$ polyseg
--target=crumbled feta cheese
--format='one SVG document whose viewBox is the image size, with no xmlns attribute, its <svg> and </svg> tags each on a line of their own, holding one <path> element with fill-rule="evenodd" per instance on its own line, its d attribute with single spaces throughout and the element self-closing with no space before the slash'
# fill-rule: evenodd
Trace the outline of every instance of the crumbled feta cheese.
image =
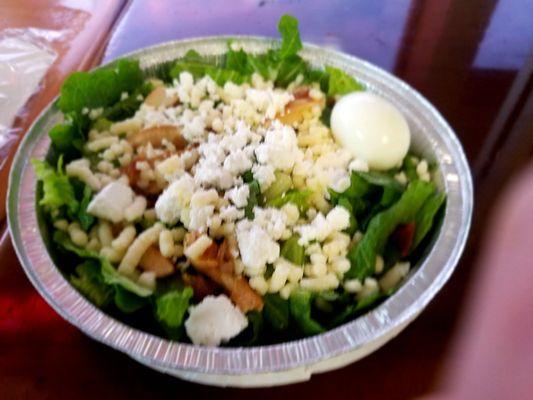
<svg viewBox="0 0 533 400">
<path fill-rule="evenodd" d="M 239 175 L 248 170 L 252 167 L 252 161 L 248 155 L 242 150 L 236 150 L 236 151 L 229 153 L 224 161 L 223 165 L 224 169 L 228 170 L 232 175 Z"/>
<path fill-rule="evenodd" d="M 274 265 L 274 271 L 270 279 L 268 291 L 271 293 L 276 293 L 280 291 L 285 285 L 287 281 L 292 268 L 292 264 L 282 258 L 279 258 Z"/>
<path fill-rule="evenodd" d="M 350 175 L 343 169 L 333 169 L 329 171 L 328 175 L 329 187 L 340 194 L 349 188 L 351 184 Z"/>
<path fill-rule="evenodd" d="M 241 208 L 246 206 L 248 202 L 249 192 L 249 186 L 245 184 L 245 185 L 238 186 L 226 191 L 226 197 L 230 199 L 233 204 L 237 207 Z"/>
<path fill-rule="evenodd" d="M 182 121 L 183 125 L 183 129 L 182 133 L 185 138 L 190 142 L 200 142 L 204 137 L 206 131 L 205 120 L 200 116 L 195 116 L 190 119 Z"/>
<path fill-rule="evenodd" d="M 327 215 L 326 219 L 330 226 L 331 230 L 341 231 L 349 227 L 349 223 L 350 215 L 348 211 L 345 207 L 340 206 L 336 206 Z"/>
<path fill-rule="evenodd" d="M 343 207 L 337 206 L 328 213 L 326 218 L 322 213 L 318 213 L 311 223 L 311 224 L 297 226 L 293 229 L 300 234 L 299 244 L 306 245 L 311 241 L 316 240 L 320 242 L 324 241 L 329 235 L 336 231 L 341 231 L 345 229 L 349 226 L 349 212 Z"/>
<path fill-rule="evenodd" d="M 270 119 L 274 119 L 276 115 L 284 112 L 286 106 L 293 98 L 292 94 L 286 92 L 288 91 L 272 89 L 271 88 L 259 90 L 254 88 L 250 88 L 246 90 L 246 101 L 254 107 L 259 112 L 264 113 L 266 118 Z"/>
<path fill-rule="evenodd" d="M 232 222 L 243 218 L 244 216 L 244 210 L 241 210 L 234 206 L 227 206 L 221 208 L 219 215 L 221 219 L 227 222 Z"/>
<path fill-rule="evenodd" d="M 174 224 L 180 220 L 181 214 L 183 209 L 190 206 L 189 205 L 195 189 L 195 184 L 193 178 L 188 174 L 184 174 L 180 178 L 169 185 L 159 197 L 156 202 L 155 209 L 158 218 L 165 223 L 170 224 Z"/>
<path fill-rule="evenodd" d="M 231 339 L 236 336 L 247 327 L 248 321 L 245 315 L 235 306 L 231 302 L 227 296 L 223 295 L 217 296 L 207 296 L 197 305 L 189 308 L 189 316 L 185 323 L 186 332 L 193 343 L 197 345 L 216 346 Z"/>
<path fill-rule="evenodd" d="M 253 222 L 264 229 L 273 240 L 278 240 L 282 238 L 286 233 L 286 226 L 287 218 L 284 212 L 276 208 L 269 207 L 269 208 L 254 207 L 254 218 Z M 290 231 L 289 234 L 290 237 Z"/>
<path fill-rule="evenodd" d="M 263 165 L 255 164 L 252 168 L 252 172 L 254 177 L 258 182 L 260 186 L 262 192 L 266 191 L 276 179 L 275 174 L 274 168 L 270 165 Z"/>
<path fill-rule="evenodd" d="M 295 132 L 293 128 L 286 125 L 282 125 L 279 121 L 275 121 L 266 133 L 264 142 L 258 145 L 255 152 L 258 162 L 269 165 L 278 170 L 287 171 L 291 171 L 297 159 L 303 158 L 303 153 L 299 148 Z"/>
<path fill-rule="evenodd" d="M 124 211 L 134 202 L 135 195 L 130 187 L 120 182 L 116 181 L 106 186 L 92 199 L 87 208 L 88 213 L 97 217 L 117 223 L 124 219 Z"/>
<path fill-rule="evenodd" d="M 173 155 L 157 164 L 156 169 L 161 176 L 168 182 L 172 182 L 181 176 L 185 171 L 185 167 L 183 159 L 178 155 Z"/>
<path fill-rule="evenodd" d="M 191 231 L 196 231 L 205 232 L 211 224 L 211 218 L 213 217 L 215 208 L 211 205 L 206 206 L 190 208 L 189 212 L 189 216 L 187 222 L 183 224 Z"/>
<path fill-rule="evenodd" d="M 271 238 L 265 230 L 260 226 L 247 220 L 242 220 L 237 225 L 237 240 L 242 260 L 245 267 L 245 273 L 249 274 L 258 271 L 264 271 L 267 263 L 273 263 L 278 259 L 280 252 L 280 247 L 278 243 Z"/>
</svg>

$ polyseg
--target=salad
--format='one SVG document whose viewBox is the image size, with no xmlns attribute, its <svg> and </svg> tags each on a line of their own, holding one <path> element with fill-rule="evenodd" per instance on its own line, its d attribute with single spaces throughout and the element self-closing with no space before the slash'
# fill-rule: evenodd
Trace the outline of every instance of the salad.
<svg viewBox="0 0 533 400">
<path fill-rule="evenodd" d="M 407 123 L 395 106 L 368 92 L 355 78 L 332 66 L 317 70 L 297 54 L 302 48 L 297 21 L 287 14 L 279 20 L 280 44 L 262 54 L 248 54 L 235 42 L 229 42 L 226 54 L 215 59 L 190 51 L 182 58 L 142 71 L 137 60 L 123 59 L 92 72 L 74 72 L 63 84 L 58 104 L 65 121 L 50 129 L 51 148 L 46 160 L 32 160 L 38 183 L 38 208 L 43 236 L 59 268 L 74 287 L 92 303 L 123 322 L 168 339 L 208 346 L 239 346 L 275 343 L 318 334 L 358 317 L 392 294 L 425 251 L 446 199 L 433 182 L 434 168 L 424 159 L 408 152 L 410 136 Z"/>
</svg>

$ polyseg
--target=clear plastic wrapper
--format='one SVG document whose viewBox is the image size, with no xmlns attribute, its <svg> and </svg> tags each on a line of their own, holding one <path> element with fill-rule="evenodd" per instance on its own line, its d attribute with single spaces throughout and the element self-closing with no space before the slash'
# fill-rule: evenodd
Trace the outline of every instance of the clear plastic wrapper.
<svg viewBox="0 0 533 400">
<path fill-rule="evenodd" d="M 57 57 L 57 53 L 52 48 L 50 43 L 62 36 L 62 31 L 54 31 L 31 28 L 26 29 L 7 29 L 0 36 L 0 149 L 7 148 L 13 139 L 12 135 L 18 132 L 11 128 L 18 113 L 31 96 L 39 89 L 41 81 Z"/>
</svg>

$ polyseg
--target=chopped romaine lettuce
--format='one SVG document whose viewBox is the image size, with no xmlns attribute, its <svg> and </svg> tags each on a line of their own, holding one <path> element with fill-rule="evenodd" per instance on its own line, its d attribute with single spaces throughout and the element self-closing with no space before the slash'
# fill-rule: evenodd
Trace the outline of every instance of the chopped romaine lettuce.
<svg viewBox="0 0 533 400">
<path fill-rule="evenodd" d="M 45 161 L 34 159 L 31 161 L 38 180 L 42 182 L 43 188 L 43 194 L 38 204 L 45 208 L 50 213 L 58 211 L 61 207 L 66 207 L 69 213 L 73 215 L 77 213 L 80 205 L 75 196 L 74 189 L 68 177 L 64 172 L 62 166 L 62 157 L 60 157 L 58 163 L 57 168 L 54 168 Z"/>
<path fill-rule="evenodd" d="M 61 155 L 66 161 L 79 157 L 83 149 L 86 138 L 84 132 L 86 129 L 88 124 L 86 116 L 77 115 L 74 113 L 69 113 L 65 115 L 65 122 L 55 125 L 49 132 L 49 136 L 51 140 L 54 152 Z"/>
<path fill-rule="evenodd" d="M 302 49 L 302 44 L 298 27 L 298 23 L 297 19 L 292 16 L 285 14 L 280 19 L 278 25 L 278 29 L 281 35 L 282 39 L 282 43 L 279 52 L 280 57 L 284 58 L 295 55 Z"/>
<path fill-rule="evenodd" d="M 414 251 L 431 229 L 434 223 L 434 220 L 436 215 L 444 203 L 446 197 L 443 193 L 435 192 L 426 202 L 420 211 L 416 216 L 415 223 L 415 233 L 411 249 L 411 251 Z"/>
<path fill-rule="evenodd" d="M 78 247 L 71 242 L 67 234 L 61 231 L 55 231 L 53 237 L 54 242 L 64 249 L 75 254 L 82 259 L 91 259 L 99 261 L 101 265 L 101 272 L 104 280 L 107 284 L 120 286 L 124 289 L 133 293 L 141 297 L 149 297 L 153 291 L 138 284 L 129 278 L 119 273 L 106 258 L 101 256 L 96 252 Z"/>
<path fill-rule="evenodd" d="M 287 329 L 289 325 L 290 318 L 289 313 L 289 301 L 282 298 L 277 294 L 266 294 L 264 297 L 264 308 L 263 312 L 266 320 L 273 329 L 277 331 L 282 331 Z"/>
<path fill-rule="evenodd" d="M 419 179 L 418 175 L 416 170 L 418 162 L 417 162 L 415 157 L 411 155 L 407 155 L 404 159 L 403 163 L 402 168 L 406 176 L 409 181 L 413 181 Z"/>
<path fill-rule="evenodd" d="M 92 191 L 90 187 L 84 184 L 83 195 L 77 215 L 78 219 L 83 230 L 88 231 L 95 221 L 95 217 L 87 213 L 87 208 L 92 198 Z"/>
<path fill-rule="evenodd" d="M 297 265 L 303 265 L 305 261 L 305 248 L 298 243 L 299 237 L 298 235 L 293 235 L 281 245 L 280 255 L 287 260 Z"/>
<path fill-rule="evenodd" d="M 386 210 L 378 214 L 371 219 L 367 230 L 359 244 L 351 249 L 348 254 L 351 264 L 351 269 L 344 275 L 348 278 L 356 278 L 362 280 L 373 273 L 377 254 L 382 253 L 389 237 L 394 231 L 398 225 L 414 221 L 416 216 L 420 211 L 427 199 L 435 192 L 435 188 L 434 184 L 421 181 L 415 181 L 409 185 L 401 197 L 396 203 Z"/>
<path fill-rule="evenodd" d="M 265 201 L 267 202 L 281 196 L 290 189 L 292 188 L 293 184 L 292 180 L 289 174 L 284 173 L 280 171 L 276 171 L 275 174 L 276 179 L 271 185 L 263 194 Z"/>
<path fill-rule="evenodd" d="M 98 307 L 105 307 L 113 297 L 113 289 L 105 283 L 102 277 L 100 264 L 96 260 L 88 259 L 76 267 L 75 273 L 70 278 L 70 283 L 93 303 Z"/>
<path fill-rule="evenodd" d="M 260 187 L 258 181 L 254 179 L 248 184 L 249 188 L 249 192 L 248 203 L 244 209 L 245 215 L 248 219 L 254 219 L 254 207 L 262 204 L 262 200 Z"/>
<path fill-rule="evenodd" d="M 304 213 L 308 210 L 309 206 L 309 198 L 313 192 L 311 190 L 307 189 L 300 190 L 296 189 L 291 189 L 285 193 L 267 202 L 265 205 L 278 208 L 284 207 L 283 206 L 288 203 L 292 203 L 298 207 L 300 213 Z"/>
<path fill-rule="evenodd" d="M 138 60 L 122 59 L 113 64 L 108 67 L 90 72 L 74 72 L 64 82 L 61 89 L 61 95 L 59 99 L 59 107 L 64 113 L 73 112 L 77 114 L 82 114 L 84 108 L 91 109 L 110 106 L 119 101 L 123 92 L 132 93 L 143 83 L 143 75 Z"/>
<path fill-rule="evenodd" d="M 141 297 L 125 289 L 121 286 L 116 285 L 115 289 L 115 293 L 114 300 L 115 304 L 119 310 L 127 314 L 133 313 L 139 310 L 145 306 L 149 303 L 146 297 Z"/>
<path fill-rule="evenodd" d="M 354 78 L 343 71 L 335 67 L 327 66 L 325 69 L 329 75 L 328 84 L 328 89 L 327 94 L 330 96 L 339 95 L 343 95 L 352 92 L 357 91 L 361 91 L 365 90 L 364 86 L 360 83 Z"/>
<path fill-rule="evenodd" d="M 173 290 L 157 297 L 155 301 L 155 312 L 156 316 L 171 339 L 179 339 L 184 317 L 193 295 L 193 291 L 191 287 L 186 287 L 182 290 Z"/>
<path fill-rule="evenodd" d="M 292 292 L 289 299 L 290 311 L 292 317 L 302 332 L 306 335 L 310 336 L 324 332 L 325 330 L 320 324 L 311 317 L 311 305 L 312 296 L 310 292 L 298 289 Z"/>
</svg>

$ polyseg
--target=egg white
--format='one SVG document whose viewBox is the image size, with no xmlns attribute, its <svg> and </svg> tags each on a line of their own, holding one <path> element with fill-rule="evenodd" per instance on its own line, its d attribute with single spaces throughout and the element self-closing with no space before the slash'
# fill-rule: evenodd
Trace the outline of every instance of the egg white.
<svg viewBox="0 0 533 400">
<path fill-rule="evenodd" d="M 408 124 L 405 118 L 396 107 L 389 102 L 374 94 L 366 92 L 353 92 L 342 97 L 333 108 L 331 116 L 331 127 L 333 135 L 338 142 L 360 159 L 366 161 L 371 169 L 384 170 L 392 168 L 399 165 L 409 150 L 410 142 L 410 132 Z"/>
</svg>

